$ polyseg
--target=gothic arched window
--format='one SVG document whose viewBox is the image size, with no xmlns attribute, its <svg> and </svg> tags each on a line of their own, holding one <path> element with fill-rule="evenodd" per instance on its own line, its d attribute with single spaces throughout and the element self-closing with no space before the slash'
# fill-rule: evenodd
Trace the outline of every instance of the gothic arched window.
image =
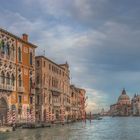
<svg viewBox="0 0 140 140">
<path fill-rule="evenodd" d="M 38 73 L 36 80 L 36 84 L 39 84 L 40 80 L 39 74 Z"/>
<path fill-rule="evenodd" d="M 18 59 L 20 63 L 21 61 L 21 48 L 19 46 L 18 51 Z"/>
<path fill-rule="evenodd" d="M 1 42 L 1 46 L 2 48 L 1 47 L 2 51 L 3 55 L 5 52 L 5 45 L 3 39 Z"/>
<path fill-rule="evenodd" d="M 3 71 L 1 73 L 1 83 L 4 84 L 5 84 L 5 75 Z"/>
<path fill-rule="evenodd" d="M 32 52 L 30 52 L 30 65 L 32 65 Z"/>
<path fill-rule="evenodd" d="M 7 73 L 6 78 L 6 84 L 10 85 L 10 77 L 9 73 Z"/>
<path fill-rule="evenodd" d="M 32 78 L 30 78 L 30 90 L 32 87 Z"/>
<path fill-rule="evenodd" d="M 7 45 L 6 52 L 9 57 L 10 55 L 10 48 L 8 42 Z"/>
<path fill-rule="evenodd" d="M 12 86 L 16 85 L 15 84 L 15 78 L 13 74 L 12 73 L 11 82 Z"/>
<path fill-rule="evenodd" d="M 18 78 L 19 82 L 19 87 L 23 86 L 22 85 L 21 75 L 20 74 Z"/>
<path fill-rule="evenodd" d="M 14 53 L 15 49 L 13 45 L 12 46 L 12 54 L 14 58 Z"/>
</svg>

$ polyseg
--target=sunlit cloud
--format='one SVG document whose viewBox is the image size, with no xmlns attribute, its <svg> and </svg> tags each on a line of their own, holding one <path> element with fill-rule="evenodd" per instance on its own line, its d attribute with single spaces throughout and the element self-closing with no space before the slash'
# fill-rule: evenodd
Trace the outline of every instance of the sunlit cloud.
<svg viewBox="0 0 140 140">
<path fill-rule="evenodd" d="M 114 103 L 119 95 L 121 90 L 125 87 L 131 96 L 136 92 L 140 91 L 140 71 L 139 59 L 140 49 L 139 45 L 140 43 L 140 17 L 138 13 L 140 13 L 140 7 L 139 9 L 140 1 L 138 0 L 133 1 L 129 0 L 119 1 L 105 0 L 38 0 L 28 0 L 20 1 L 12 0 L 17 4 L 9 5 L 12 2 L 2 1 L 0 7 L 0 26 L 5 29 L 19 36 L 23 33 L 29 34 L 29 40 L 40 47 L 36 51 L 36 55 L 41 55 L 45 52 L 46 56 L 58 63 L 64 63 L 68 61 L 71 73 L 71 83 L 86 89 L 88 98 L 88 104 L 87 111 L 98 112 L 103 107 L 108 108 L 110 104 Z"/>
</svg>

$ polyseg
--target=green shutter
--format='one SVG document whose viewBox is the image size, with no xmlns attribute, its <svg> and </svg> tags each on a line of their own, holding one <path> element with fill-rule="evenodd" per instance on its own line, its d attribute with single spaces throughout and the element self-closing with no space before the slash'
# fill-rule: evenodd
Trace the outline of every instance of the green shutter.
<svg viewBox="0 0 140 140">
<path fill-rule="evenodd" d="M 0 41 L 0 49 L 2 46 L 2 41 Z"/>
</svg>

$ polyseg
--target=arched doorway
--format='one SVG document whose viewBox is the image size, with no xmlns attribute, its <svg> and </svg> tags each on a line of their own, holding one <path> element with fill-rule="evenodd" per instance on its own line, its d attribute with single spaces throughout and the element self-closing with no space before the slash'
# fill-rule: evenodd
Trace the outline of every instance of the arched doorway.
<svg viewBox="0 0 140 140">
<path fill-rule="evenodd" d="M 46 122 L 47 121 L 46 118 L 46 109 L 44 109 L 44 116 L 43 114 L 44 118 L 43 121 Z"/>
<path fill-rule="evenodd" d="M 59 110 L 56 110 L 55 112 L 55 116 L 56 120 L 59 120 Z"/>
<path fill-rule="evenodd" d="M 6 123 L 7 119 L 6 120 L 7 116 L 7 112 L 8 106 L 6 101 L 3 97 L 1 98 L 0 99 L 0 124 L 4 125 Z"/>
</svg>

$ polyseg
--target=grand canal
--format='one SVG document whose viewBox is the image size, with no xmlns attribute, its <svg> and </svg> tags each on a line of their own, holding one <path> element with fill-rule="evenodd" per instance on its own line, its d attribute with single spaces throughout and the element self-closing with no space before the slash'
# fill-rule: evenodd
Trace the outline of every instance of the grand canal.
<svg viewBox="0 0 140 140">
<path fill-rule="evenodd" d="M 118 117 L 114 118 L 105 117 L 107 118 L 103 118 L 103 120 L 94 120 L 90 123 L 88 120 L 86 123 L 82 122 L 80 122 L 69 124 L 63 125 L 65 126 L 59 125 L 54 125 L 53 127 L 49 128 L 34 129 L 30 130 L 24 129 L 19 129 L 14 132 L 9 132 L 2 134 L 0 134 L 0 140 L 140 140 L 140 118 L 138 117 L 132 117 L 124 118 L 126 117 L 116 118 Z"/>
</svg>

